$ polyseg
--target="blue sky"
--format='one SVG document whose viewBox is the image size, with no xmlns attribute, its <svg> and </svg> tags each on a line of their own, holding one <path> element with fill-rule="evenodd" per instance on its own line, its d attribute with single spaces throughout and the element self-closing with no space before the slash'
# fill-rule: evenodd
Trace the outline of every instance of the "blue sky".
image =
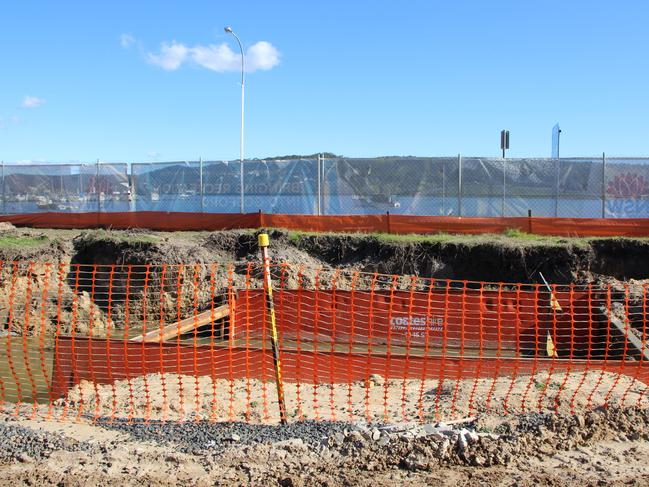
<svg viewBox="0 0 649 487">
<path fill-rule="evenodd" d="M 134 161 L 238 158 L 240 91 L 236 41 L 222 29 L 231 24 L 248 50 L 255 71 L 248 73 L 246 83 L 246 157 L 329 151 L 352 157 L 388 155 L 499 155 L 499 130 L 511 130 L 511 156 L 550 156 L 551 128 L 558 121 L 562 127 L 561 156 L 649 155 L 649 35 L 646 30 L 649 2 L 643 1 L 357 1 L 187 1 L 35 2 L 4 2 L 0 19 L 0 159 L 7 161 L 34 160 L 61 161 Z"/>
</svg>

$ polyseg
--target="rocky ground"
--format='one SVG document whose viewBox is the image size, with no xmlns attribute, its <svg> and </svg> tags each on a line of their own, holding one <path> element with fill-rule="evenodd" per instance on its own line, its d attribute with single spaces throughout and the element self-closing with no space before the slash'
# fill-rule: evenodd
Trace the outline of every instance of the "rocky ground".
<svg viewBox="0 0 649 487">
<path fill-rule="evenodd" d="M 175 423 L 151 422 L 73 423 L 17 420 L 7 415 L 0 424 L 0 485 L 296 485 L 450 485 L 555 486 L 647 485 L 649 478 L 649 409 L 596 409 L 580 415 L 529 414 L 507 417 L 503 420 L 482 415 L 453 423 L 407 424 L 380 424 L 323 422 L 293 422 L 287 426 L 197 422 Z"/>
</svg>

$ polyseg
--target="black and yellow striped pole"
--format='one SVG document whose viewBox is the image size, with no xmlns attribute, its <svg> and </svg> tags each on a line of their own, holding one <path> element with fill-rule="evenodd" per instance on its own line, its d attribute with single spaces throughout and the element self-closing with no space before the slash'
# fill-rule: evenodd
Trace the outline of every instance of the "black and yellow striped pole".
<svg viewBox="0 0 649 487">
<path fill-rule="evenodd" d="M 272 284 L 268 251 L 269 241 L 269 235 L 261 233 L 258 237 L 258 242 L 264 267 L 264 285 L 266 296 L 266 306 L 269 319 L 274 367 L 278 400 L 280 411 L 280 420 L 282 424 L 286 424 L 287 418 L 281 369 L 281 362 L 279 349 L 278 337 L 272 289 Z"/>
</svg>

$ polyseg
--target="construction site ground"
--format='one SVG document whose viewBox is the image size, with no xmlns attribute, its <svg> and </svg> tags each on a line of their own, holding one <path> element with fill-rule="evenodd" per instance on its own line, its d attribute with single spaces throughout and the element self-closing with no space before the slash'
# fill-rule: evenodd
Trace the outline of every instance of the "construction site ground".
<svg viewBox="0 0 649 487">
<path fill-rule="evenodd" d="M 189 417 L 183 422 L 94 422 L 83 415 L 56 422 L 37 415 L 32 418 L 32 407 L 6 407 L 0 422 L 0 485 L 404 485 L 501 485 L 505 486 L 586 485 L 649 485 L 649 412 L 644 401 L 595 409 L 579 406 L 574 415 L 562 409 L 556 414 L 550 401 L 533 412 L 506 414 L 500 408 L 478 408 L 461 422 L 448 425 L 433 417 L 424 418 L 423 425 L 344 422 L 310 422 L 293 416 L 288 427 L 256 420 L 253 425 L 230 421 L 198 422 Z M 313 234 L 270 230 L 272 258 L 303 266 L 306 274 L 320 268 L 342 268 L 358 271 L 475 281 L 538 283 L 540 272 L 553 284 L 586 283 L 641 284 L 649 277 L 649 240 L 614 238 L 564 238 L 540 237 L 513 231 L 497 235 L 452 235 L 406 236 L 346 234 Z M 239 262 L 258 259 L 256 231 L 194 232 L 171 233 L 142 230 L 37 230 L 0 224 L 0 261 L 94 264 L 199 264 Z M 640 384 L 631 389 L 636 398 L 647 393 Z"/>
</svg>

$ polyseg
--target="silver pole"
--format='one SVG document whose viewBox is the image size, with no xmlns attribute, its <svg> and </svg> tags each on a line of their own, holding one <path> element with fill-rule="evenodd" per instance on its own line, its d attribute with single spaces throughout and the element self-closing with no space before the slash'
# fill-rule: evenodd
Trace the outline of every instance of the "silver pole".
<svg viewBox="0 0 649 487">
<path fill-rule="evenodd" d="M 602 183 L 601 187 L 602 203 L 602 218 L 606 218 L 606 161 L 606 157 L 604 151 L 602 154 Z"/>
<path fill-rule="evenodd" d="M 4 166 L 4 162 L 3 160 L 1 164 L 2 178 L 2 214 L 6 214 L 5 192 L 5 187 Z"/>
<path fill-rule="evenodd" d="M 445 159 L 442 163 L 442 212 L 442 216 L 446 216 L 445 205 L 445 189 L 446 191 L 445 184 L 445 170 L 446 162 Z"/>
<path fill-rule="evenodd" d="M 506 189 L 506 159 L 503 159 L 503 188 L 502 192 L 501 211 L 501 216 L 504 217 L 505 215 L 505 211 Z"/>
<path fill-rule="evenodd" d="M 200 188 L 199 192 L 200 196 L 200 210 L 202 214 L 204 211 L 204 201 L 203 180 L 203 161 L 202 157 L 200 157 L 199 162 L 199 180 Z"/>
<path fill-rule="evenodd" d="M 325 159 L 323 155 L 320 171 L 321 185 L 321 214 L 324 215 L 326 214 L 326 188 L 325 165 Z"/>
<path fill-rule="evenodd" d="M 97 158 L 96 165 L 96 174 L 95 189 L 97 200 L 97 212 L 100 213 L 101 211 L 101 204 L 99 186 L 99 166 L 100 162 Z"/>
<path fill-rule="evenodd" d="M 317 215 L 320 216 L 321 214 L 321 167 L 322 155 L 318 153 L 317 162 L 317 204 Z"/>
<path fill-rule="evenodd" d="M 560 168 L 559 163 L 559 159 L 555 159 L 555 168 L 556 166 L 555 175 L 556 179 L 555 184 L 555 217 L 558 217 L 559 195 L 559 174 Z"/>
<path fill-rule="evenodd" d="M 131 198 L 129 208 L 132 212 L 136 211 L 136 180 L 135 176 L 133 172 L 133 163 L 131 163 L 130 166 L 130 178 Z"/>
<path fill-rule="evenodd" d="M 461 217 L 462 215 L 462 158 L 460 154 L 458 154 L 458 216 Z"/>
<path fill-rule="evenodd" d="M 237 41 L 241 54 L 241 119 L 240 142 L 240 212 L 244 214 L 244 133 L 244 114 L 245 92 L 245 69 L 244 52 L 241 41 L 234 31 L 229 27 L 225 27 L 225 32 L 233 35 Z"/>
</svg>

